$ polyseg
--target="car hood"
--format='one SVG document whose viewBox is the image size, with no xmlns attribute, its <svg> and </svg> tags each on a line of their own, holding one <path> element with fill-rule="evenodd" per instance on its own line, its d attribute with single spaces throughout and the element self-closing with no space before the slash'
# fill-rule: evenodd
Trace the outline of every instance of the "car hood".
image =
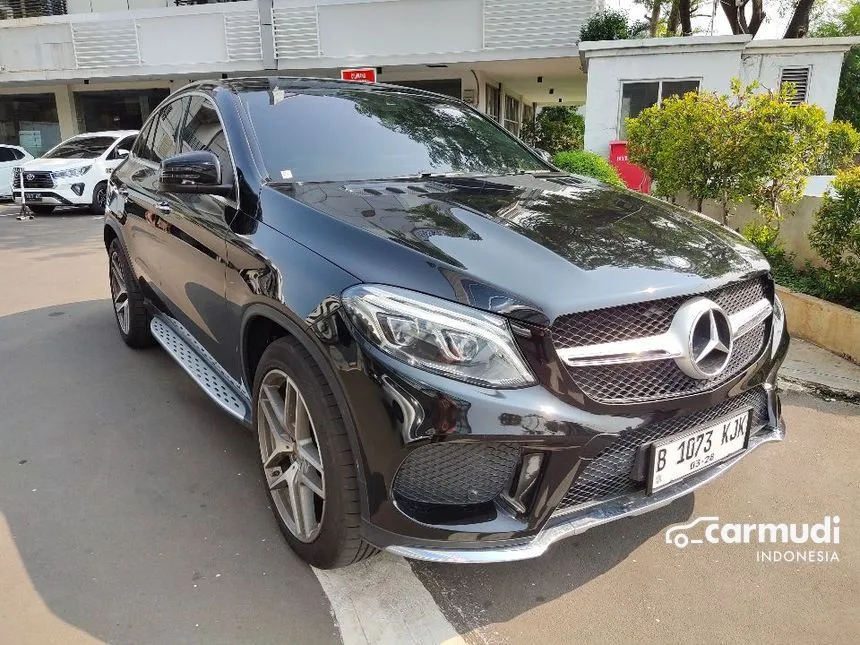
<svg viewBox="0 0 860 645">
<path fill-rule="evenodd" d="M 540 178 L 525 175 L 499 178 L 306 184 L 264 190 L 263 200 L 291 198 L 301 203 L 296 209 L 264 204 L 265 222 L 331 260 L 363 281 L 394 284 L 454 300 L 536 324 L 550 324 L 557 316 L 567 313 L 710 290 L 725 283 L 769 271 L 768 264 L 755 247 L 734 232 L 705 217 L 641 195 L 584 178 L 567 176 Z"/>
<path fill-rule="evenodd" d="M 24 171 L 30 170 L 45 171 L 56 171 L 82 167 L 93 165 L 97 160 L 97 158 L 85 159 L 41 158 L 36 158 L 20 165 Z"/>
</svg>

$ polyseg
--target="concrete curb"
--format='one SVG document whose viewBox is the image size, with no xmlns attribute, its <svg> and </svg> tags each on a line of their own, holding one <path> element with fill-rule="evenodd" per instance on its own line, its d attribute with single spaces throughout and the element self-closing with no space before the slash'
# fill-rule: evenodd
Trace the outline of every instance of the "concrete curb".
<svg viewBox="0 0 860 645">
<path fill-rule="evenodd" d="M 785 309 L 789 335 L 800 338 L 860 364 L 860 312 L 804 294 L 799 293 L 778 285 L 776 289 Z"/>
<path fill-rule="evenodd" d="M 835 400 L 860 405 L 860 391 L 849 390 L 827 386 L 817 382 L 799 379 L 791 377 L 779 376 L 777 382 L 778 388 L 784 391 L 805 393 L 816 397 L 822 399 L 830 401 Z"/>
</svg>

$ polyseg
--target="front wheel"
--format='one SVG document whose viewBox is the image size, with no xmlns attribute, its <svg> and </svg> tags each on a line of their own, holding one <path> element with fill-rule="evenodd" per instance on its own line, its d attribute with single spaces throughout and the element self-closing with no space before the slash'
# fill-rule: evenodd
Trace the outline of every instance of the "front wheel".
<svg viewBox="0 0 860 645">
<path fill-rule="evenodd" d="M 360 506 L 356 470 L 341 412 L 329 385 L 315 361 L 296 340 L 288 337 L 274 341 L 264 352 L 257 369 L 254 386 L 254 424 L 258 434 L 264 480 L 276 519 L 289 544 L 302 559 L 315 567 L 327 569 L 349 565 L 376 553 L 375 549 L 360 537 Z"/>
<path fill-rule="evenodd" d="M 93 191 L 91 206 L 91 212 L 98 214 L 103 215 L 105 211 L 106 206 L 107 186 L 107 182 L 101 182 L 96 185 Z"/>
</svg>

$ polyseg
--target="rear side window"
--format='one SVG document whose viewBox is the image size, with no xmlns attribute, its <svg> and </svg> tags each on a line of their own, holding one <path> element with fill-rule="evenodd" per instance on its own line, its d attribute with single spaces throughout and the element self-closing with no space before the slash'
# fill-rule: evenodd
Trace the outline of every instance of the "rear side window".
<svg viewBox="0 0 860 645">
<path fill-rule="evenodd" d="M 187 97 L 169 102 L 158 110 L 153 121 L 146 138 L 146 143 L 142 146 L 140 156 L 158 164 L 164 159 L 174 155 L 177 149 L 176 134 L 188 101 Z"/>
<path fill-rule="evenodd" d="M 11 148 L 0 147 L 0 163 L 5 162 L 14 161 L 18 159 L 14 152 Z"/>
</svg>

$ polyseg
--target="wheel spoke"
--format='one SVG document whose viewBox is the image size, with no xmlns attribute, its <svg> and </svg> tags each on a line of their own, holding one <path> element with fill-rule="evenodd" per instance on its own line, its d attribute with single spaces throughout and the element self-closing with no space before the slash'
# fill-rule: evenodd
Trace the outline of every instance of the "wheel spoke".
<svg viewBox="0 0 860 645">
<path fill-rule="evenodd" d="M 322 499 L 325 499 L 325 491 L 324 493 L 322 478 L 320 472 L 312 468 L 305 467 L 300 470 L 300 484 L 311 490 L 314 494 Z"/>
<path fill-rule="evenodd" d="M 307 462 L 318 472 L 322 472 L 323 470 L 322 461 L 317 447 L 314 443 L 311 438 L 297 442 L 297 452 L 302 459 Z"/>
</svg>

